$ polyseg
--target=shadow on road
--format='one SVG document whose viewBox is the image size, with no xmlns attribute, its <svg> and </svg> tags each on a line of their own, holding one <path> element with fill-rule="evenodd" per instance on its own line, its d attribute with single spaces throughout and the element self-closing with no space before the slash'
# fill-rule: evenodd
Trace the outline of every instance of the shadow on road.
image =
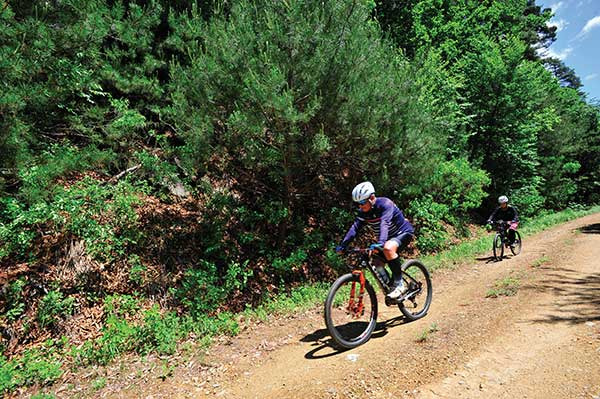
<svg viewBox="0 0 600 399">
<path fill-rule="evenodd" d="M 486 264 L 491 263 L 495 263 L 500 261 L 501 260 L 496 260 L 494 256 L 490 256 L 486 257 L 478 257 L 474 259 L 481 262 L 485 261 Z"/>
<path fill-rule="evenodd" d="M 600 223 L 596 223 L 596 224 L 587 225 L 580 228 L 579 231 L 583 232 L 581 233 L 592 234 L 600 234 Z"/>
<path fill-rule="evenodd" d="M 305 359 L 321 359 L 337 355 L 347 351 L 350 349 L 339 348 L 330 336 L 329 332 L 325 327 L 307 335 L 300 339 L 301 342 L 312 342 L 315 347 L 305 354 Z M 373 333 L 370 338 L 370 340 L 380 338 L 387 335 L 389 327 L 390 328 L 409 323 L 411 321 L 406 319 L 402 316 L 398 316 L 389 320 L 378 322 Z"/>
<path fill-rule="evenodd" d="M 502 258 L 503 259 L 497 259 L 492 255 L 493 256 L 483 257 L 478 257 L 474 259 L 480 262 L 486 261 L 485 262 L 486 264 L 493 263 L 497 263 L 503 261 L 501 260 L 506 260 L 510 259 L 514 257 L 514 255 L 505 253 Z"/>
<path fill-rule="evenodd" d="M 553 269 L 552 273 L 544 280 L 534 286 L 526 288 L 540 292 L 552 293 L 558 297 L 557 301 L 548 306 L 547 313 L 540 318 L 532 320 L 537 323 L 559 323 L 578 324 L 590 321 L 600 321 L 600 273 L 594 273 L 585 275 L 570 269 L 562 268 L 560 269 Z"/>
</svg>

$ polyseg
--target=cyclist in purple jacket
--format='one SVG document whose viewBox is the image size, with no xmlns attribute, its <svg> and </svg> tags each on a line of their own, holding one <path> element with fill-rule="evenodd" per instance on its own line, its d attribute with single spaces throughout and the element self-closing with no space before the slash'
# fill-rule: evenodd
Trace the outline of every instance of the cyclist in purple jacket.
<svg viewBox="0 0 600 399">
<path fill-rule="evenodd" d="M 369 248 L 382 251 L 392 272 L 393 281 L 392 290 L 388 293 L 388 297 L 395 299 L 402 295 L 407 289 L 402 279 L 401 261 L 397 252 L 406 247 L 414 236 L 414 228 L 404 216 L 401 210 L 388 198 L 375 196 L 375 190 L 373 184 L 367 181 L 359 184 L 353 189 L 352 194 L 353 201 L 358 204 L 359 210 L 358 215 L 342 241 L 336 248 L 337 253 L 341 253 L 365 225 L 372 229 L 378 237 L 378 242 Z"/>
</svg>

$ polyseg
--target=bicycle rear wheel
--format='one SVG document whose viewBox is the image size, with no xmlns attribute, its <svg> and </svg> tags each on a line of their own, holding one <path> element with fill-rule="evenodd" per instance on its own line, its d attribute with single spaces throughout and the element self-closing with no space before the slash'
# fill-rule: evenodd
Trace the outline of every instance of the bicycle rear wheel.
<svg viewBox="0 0 600 399">
<path fill-rule="evenodd" d="M 520 234 L 518 231 L 515 231 L 515 240 L 513 244 L 510 248 L 513 255 L 517 255 L 521 252 L 522 246 L 522 242 Z"/>
<path fill-rule="evenodd" d="M 377 311 L 377 302 L 376 293 L 370 283 L 366 281 L 364 294 L 361 302 L 359 298 L 360 285 L 359 276 L 349 273 L 338 278 L 331 287 L 325 302 L 324 316 L 326 325 L 329 332 L 336 344 L 343 348 L 354 348 L 366 342 L 370 337 L 376 327 Z"/>
<path fill-rule="evenodd" d="M 432 285 L 430 276 L 428 270 L 420 261 L 414 259 L 406 262 L 402 265 L 403 277 L 408 290 L 403 301 L 398 304 L 399 309 L 408 320 L 416 320 L 425 316 L 428 311 L 432 301 Z"/>
<path fill-rule="evenodd" d="M 503 256 L 504 250 L 504 246 L 502 240 L 503 242 L 501 235 L 497 233 L 494 238 L 493 245 L 493 253 L 495 260 L 501 260 Z"/>
</svg>

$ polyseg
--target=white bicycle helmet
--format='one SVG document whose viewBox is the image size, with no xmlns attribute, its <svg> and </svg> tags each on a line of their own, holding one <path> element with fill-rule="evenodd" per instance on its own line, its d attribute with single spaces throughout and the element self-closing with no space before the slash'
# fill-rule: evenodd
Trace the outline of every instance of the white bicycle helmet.
<svg viewBox="0 0 600 399">
<path fill-rule="evenodd" d="M 504 203 L 508 203 L 508 197 L 503 195 L 498 198 L 498 203 L 500 204 Z"/>
<path fill-rule="evenodd" d="M 353 189 L 352 194 L 352 198 L 354 202 L 359 202 L 368 199 L 371 195 L 375 193 L 374 185 L 370 182 L 366 181 L 359 184 Z"/>
</svg>

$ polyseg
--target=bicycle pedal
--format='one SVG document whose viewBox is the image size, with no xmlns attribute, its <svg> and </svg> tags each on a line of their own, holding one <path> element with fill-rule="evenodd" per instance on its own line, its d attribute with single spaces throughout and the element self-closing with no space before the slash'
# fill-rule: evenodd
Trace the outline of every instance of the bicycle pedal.
<svg viewBox="0 0 600 399">
<path fill-rule="evenodd" d="M 397 305 L 399 303 L 397 299 L 393 299 L 386 296 L 385 299 L 385 305 L 389 307 Z"/>
</svg>

